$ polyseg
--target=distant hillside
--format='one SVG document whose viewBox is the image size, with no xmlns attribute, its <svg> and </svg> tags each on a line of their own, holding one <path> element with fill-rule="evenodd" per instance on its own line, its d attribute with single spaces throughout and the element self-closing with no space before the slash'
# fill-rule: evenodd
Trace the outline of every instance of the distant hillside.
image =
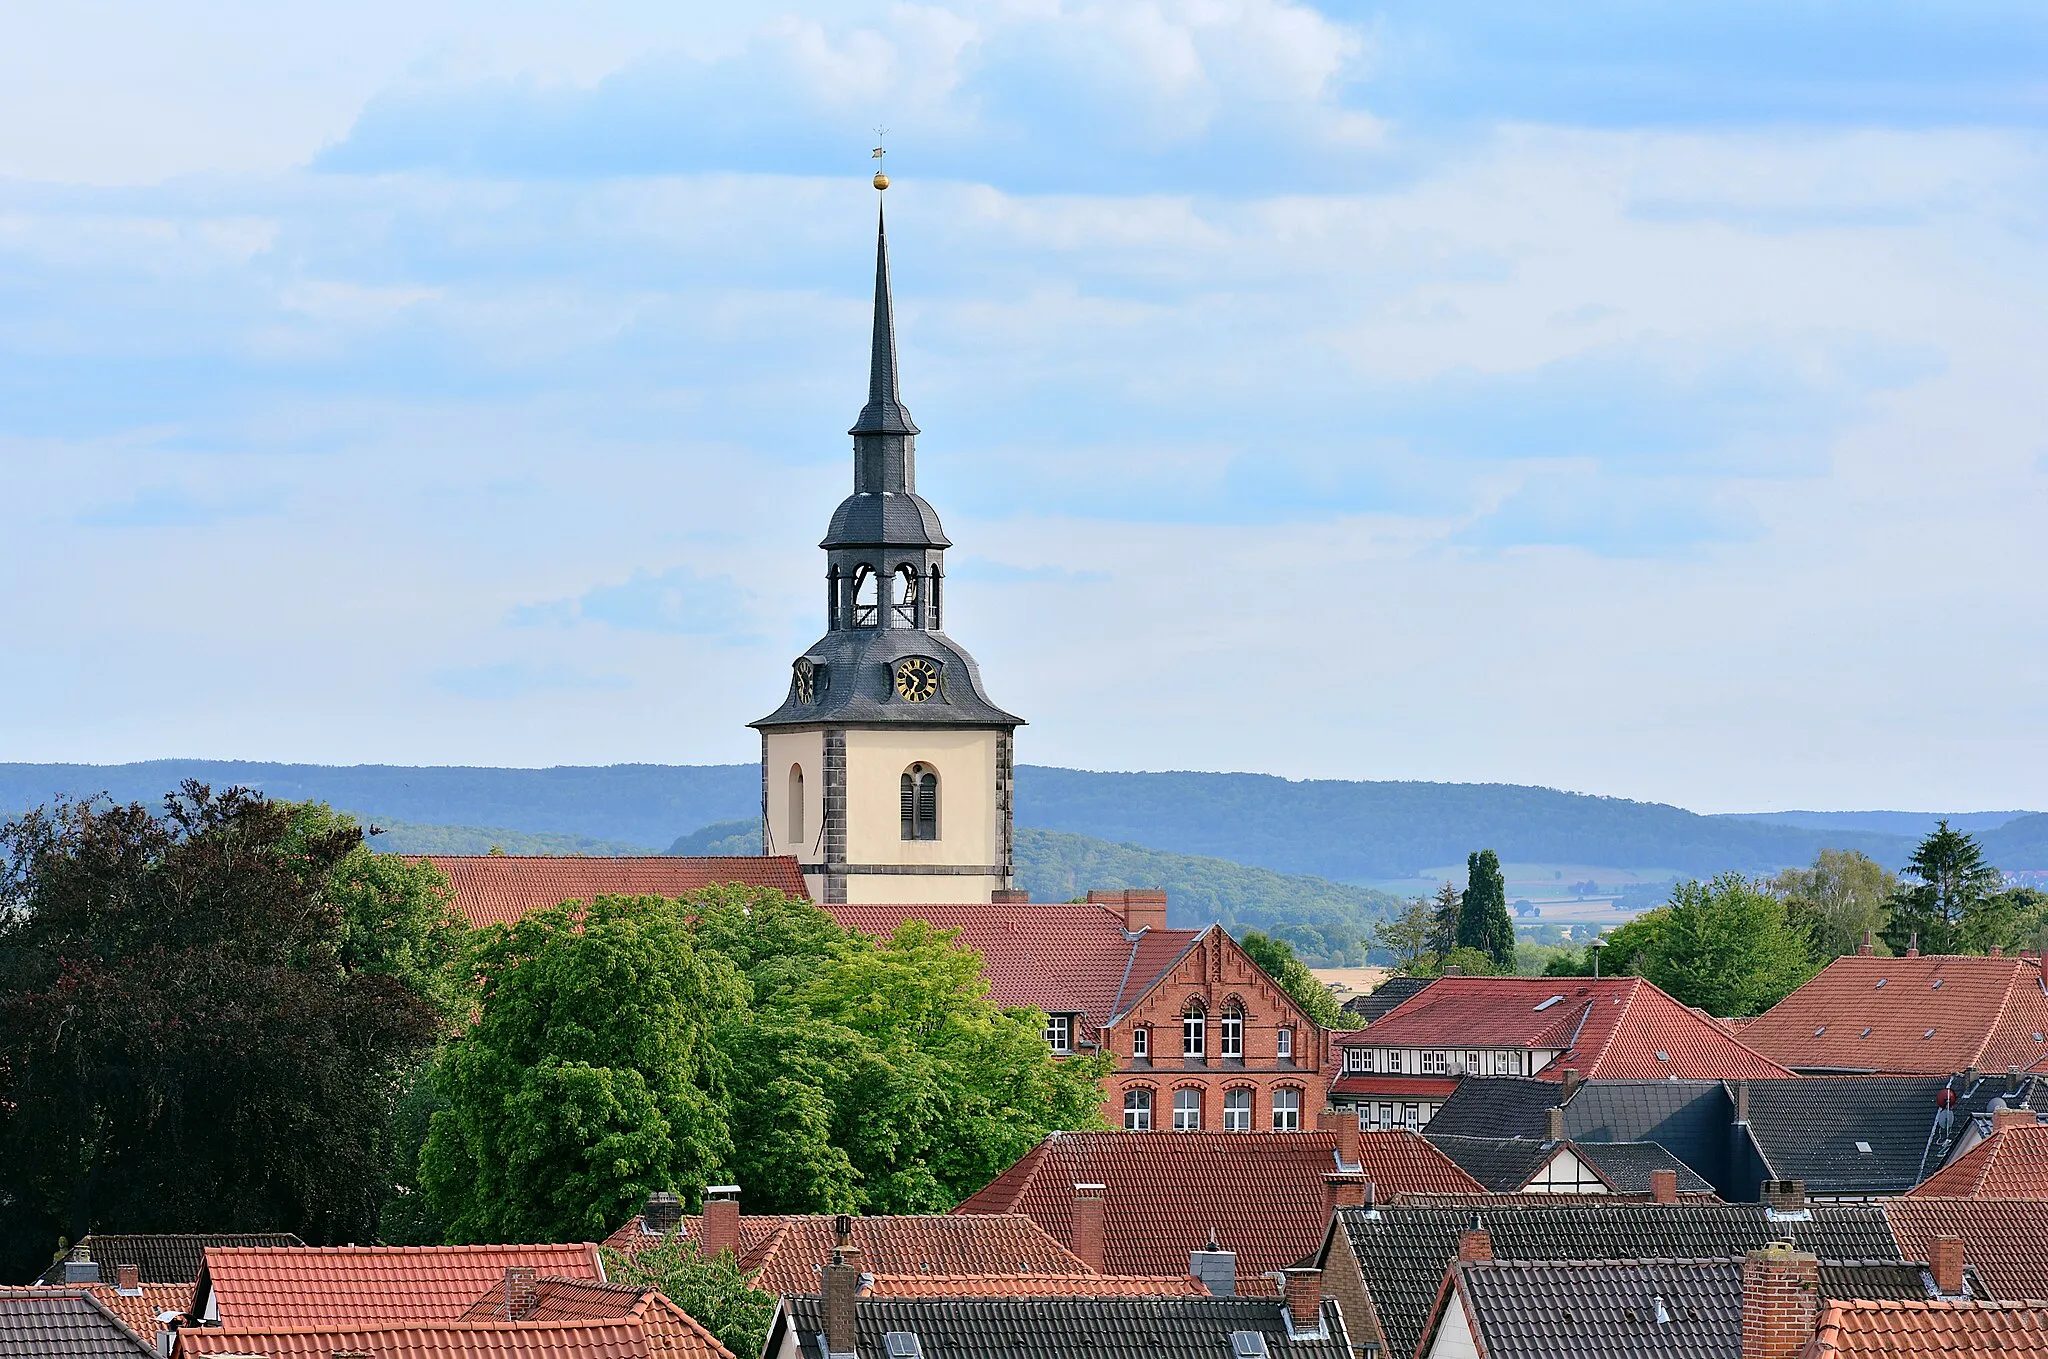
<svg viewBox="0 0 2048 1359">
<path fill-rule="evenodd" d="M 2048 813 L 2038 813 L 2019 818 L 1979 836 L 1988 860 L 2006 871 L 2048 872 Z"/>
<path fill-rule="evenodd" d="M 511 855 L 574 855 L 607 856 L 650 854 L 656 852 L 647 847 L 570 835 L 536 833 L 488 827 L 422 825 L 357 814 L 365 826 L 377 825 L 383 831 L 370 841 L 377 850 L 388 853 L 469 855 L 488 853 L 495 849 Z"/>
<path fill-rule="evenodd" d="M 1253 927 L 1288 938 L 1302 954 L 1319 965 L 1363 962 L 1373 923 L 1397 900 L 1383 893 L 1311 877 L 1287 875 L 1221 860 L 1122 845 L 1074 834 L 1019 828 L 1016 835 L 1016 883 L 1038 901 L 1064 901 L 1085 895 L 1090 888 L 1163 887 L 1168 892 L 1170 925 L 1193 928 L 1219 922 L 1236 934 Z M 677 839 L 666 852 L 675 854 L 759 854 L 759 821 L 747 819 L 712 824 Z"/>
<path fill-rule="evenodd" d="M 1726 814 L 1720 816 L 1828 831 L 1867 831 L 1918 839 L 1935 830 L 1940 822 L 1946 819 L 1953 829 L 1979 834 L 2030 814 L 2022 810 L 1973 812 L 1841 811 L 1837 812 L 1792 810 L 1783 812 Z"/>
</svg>

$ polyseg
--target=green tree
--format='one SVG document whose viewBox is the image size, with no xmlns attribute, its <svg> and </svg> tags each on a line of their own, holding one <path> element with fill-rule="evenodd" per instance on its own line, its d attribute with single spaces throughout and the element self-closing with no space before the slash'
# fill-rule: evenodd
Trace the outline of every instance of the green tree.
<svg viewBox="0 0 2048 1359">
<path fill-rule="evenodd" d="M 1513 922 L 1508 912 L 1504 878 L 1495 851 L 1486 848 L 1468 856 L 1468 885 L 1458 912 L 1456 942 L 1458 947 L 1478 950 L 1490 958 L 1492 972 L 1512 973 L 1515 966 L 1515 938 Z"/>
<path fill-rule="evenodd" d="M 604 1236 L 655 1188 L 701 1185 L 732 1154 L 720 1058 L 710 1039 L 715 1016 L 747 1005 L 747 984 L 725 958 L 697 951 L 679 904 L 658 898 L 599 897 L 584 908 L 557 907 L 479 932 L 472 963 L 484 982 L 478 1023 L 448 1046 L 440 1083 L 449 1107 L 434 1114 L 419 1173 L 430 1204 L 456 1242 L 574 1240 Z"/>
<path fill-rule="evenodd" d="M 1432 941 L 1435 928 L 1434 912 L 1429 899 L 1419 897 L 1409 900 L 1399 913 L 1382 920 L 1375 926 L 1374 943 L 1392 954 L 1397 971 L 1413 975 L 1424 962 L 1434 956 Z"/>
<path fill-rule="evenodd" d="M 369 1239 L 385 1193 L 391 1094 L 433 1043 L 437 1007 L 417 989 L 425 974 L 378 969 L 402 949 L 348 928 L 335 877 L 361 845 L 357 829 L 247 791 L 188 783 L 154 815 L 139 804 L 65 803 L 35 810 L 0 828 L 0 1278 L 16 1278 L 47 1263 L 60 1235 L 287 1229 L 315 1242 Z"/>
<path fill-rule="evenodd" d="M 1247 953 L 1295 1002 L 1316 1023 L 1327 1029 L 1352 1029 L 1363 1027 L 1362 1020 L 1339 1007 L 1329 990 L 1297 956 L 1289 942 L 1251 929 L 1239 941 Z"/>
<path fill-rule="evenodd" d="M 1439 886 L 1432 898 L 1431 930 L 1429 953 L 1439 960 L 1458 946 L 1458 929 L 1461 912 L 1462 895 L 1448 880 Z"/>
<path fill-rule="evenodd" d="M 602 1251 L 607 1279 L 630 1286 L 656 1289 L 708 1329 L 736 1356 L 752 1356 L 761 1353 L 778 1300 L 755 1288 L 730 1253 L 722 1252 L 707 1260 L 701 1256 L 696 1243 L 673 1233 L 634 1256 L 607 1248 Z"/>
<path fill-rule="evenodd" d="M 1892 897 L 1884 938 L 1895 952 L 1902 952 L 1916 941 L 1922 954 L 1953 954 L 1978 946 L 1978 940 L 1997 931 L 1999 912 L 1984 909 L 2002 884 L 2002 874 L 1983 860 L 1981 847 L 1972 835 L 1951 829 L 1945 819 L 1919 845 L 1904 871 L 1918 882 L 1901 888 Z"/>
<path fill-rule="evenodd" d="M 1643 960 L 1642 975 L 1678 1000 L 1718 1016 L 1742 1016 L 1758 1014 L 1810 977 L 1819 968 L 1801 932 L 1790 923 L 1784 903 L 1741 874 L 1723 873 L 1704 885 L 1695 880 L 1675 886 L 1669 905 L 1630 924 L 1638 925 L 1654 915 L 1656 924 L 1643 932 L 1651 937 L 1630 961 Z"/>
<path fill-rule="evenodd" d="M 1494 975 L 1498 972 L 1495 959 L 1489 954 L 1481 950 L 1461 945 L 1445 955 L 1441 962 L 1442 973 L 1448 974 L 1453 966 L 1463 975 L 1479 976 Z"/>
<path fill-rule="evenodd" d="M 1885 903 L 1897 889 L 1897 878 L 1868 856 L 1856 850 L 1821 849 L 1808 869 L 1787 868 L 1770 881 L 1770 890 L 1785 901 L 1794 924 L 1805 931 L 1816 953 L 1825 958 L 1856 952 L 1867 930 L 1874 934 L 1884 927 Z"/>
</svg>

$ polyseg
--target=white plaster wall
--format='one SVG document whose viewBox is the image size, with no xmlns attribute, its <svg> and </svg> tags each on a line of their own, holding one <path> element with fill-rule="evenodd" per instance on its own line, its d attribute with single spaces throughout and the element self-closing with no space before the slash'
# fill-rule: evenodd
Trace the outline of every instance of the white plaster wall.
<svg viewBox="0 0 2048 1359">
<path fill-rule="evenodd" d="M 845 732 L 848 792 L 847 862 L 855 864 L 995 865 L 1001 860 L 995 784 L 997 732 L 984 730 L 850 729 Z M 939 839 L 932 841 L 904 841 L 901 836 L 900 777 L 911 764 L 922 760 L 939 774 Z M 862 899 L 894 901 L 961 901 L 988 898 L 979 878 L 924 879 L 954 884 L 938 896 L 912 895 L 909 884 L 919 880 L 906 877 L 880 897 L 869 895 Z"/>
<path fill-rule="evenodd" d="M 803 863 L 817 863 L 822 854 L 824 767 L 822 731 L 773 731 L 766 736 L 764 760 L 767 774 L 767 839 L 763 851 L 769 854 L 794 854 Z M 804 800 L 803 835 L 801 843 L 794 841 L 788 821 L 788 784 L 791 765 L 801 765 L 804 778 Z"/>
<path fill-rule="evenodd" d="M 1479 1359 L 1479 1351 L 1469 1325 L 1462 1301 L 1454 1295 L 1447 1305 L 1442 1323 L 1432 1340 L 1426 1353 L 1426 1359 Z"/>
</svg>

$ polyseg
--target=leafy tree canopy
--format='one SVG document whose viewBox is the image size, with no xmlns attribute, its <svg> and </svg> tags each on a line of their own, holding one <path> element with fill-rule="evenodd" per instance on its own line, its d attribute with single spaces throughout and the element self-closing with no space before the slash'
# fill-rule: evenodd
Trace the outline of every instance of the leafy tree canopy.
<svg viewBox="0 0 2048 1359">
<path fill-rule="evenodd" d="M 1297 956 L 1288 941 L 1253 930 L 1247 932 L 1239 942 L 1246 952 L 1295 1002 L 1316 1023 L 1328 1029 L 1351 1029 L 1363 1027 L 1363 1020 L 1340 1007 L 1328 989 Z"/>
<path fill-rule="evenodd" d="M 1675 885 L 1669 904 L 1641 915 L 1606 936 L 1601 963 L 1604 975 L 1642 975 L 1675 998 L 1719 1016 L 1752 1015 L 1761 1012 L 1810 977 L 1819 968 L 1802 931 L 1791 921 L 1784 903 L 1741 874 L 1728 873 L 1703 884 L 1695 880 Z"/>
<path fill-rule="evenodd" d="M 705 1259 L 695 1243 L 673 1233 L 634 1256 L 606 1248 L 603 1252 L 607 1278 L 616 1283 L 656 1289 L 712 1332 L 736 1356 L 752 1356 L 762 1352 L 777 1300 L 755 1288 L 729 1251 Z"/>
<path fill-rule="evenodd" d="M 1984 860 L 1981 846 L 1972 835 L 1952 829 L 1945 820 L 1920 843 L 1906 866 L 1905 875 L 1918 880 L 1894 892 L 1883 939 L 1897 953 L 1916 943 L 1923 954 L 1956 954 L 1986 947 L 2005 923 L 2000 909 L 1986 909 L 2004 881 L 1998 870 Z"/>
<path fill-rule="evenodd" d="M 1786 902 L 1793 924 L 1806 932 L 1815 952 L 1825 958 L 1856 952 L 1868 930 L 1874 935 L 1884 927 L 1886 902 L 1897 889 L 1897 878 L 1868 856 L 1854 850 L 1821 849 L 1808 869 L 1785 869 L 1769 882 L 1770 890 Z"/>
</svg>

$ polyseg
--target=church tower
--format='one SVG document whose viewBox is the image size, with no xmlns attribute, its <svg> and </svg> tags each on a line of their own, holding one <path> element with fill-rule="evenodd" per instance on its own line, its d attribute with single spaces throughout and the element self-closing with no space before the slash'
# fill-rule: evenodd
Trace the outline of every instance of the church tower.
<svg viewBox="0 0 2048 1359">
<path fill-rule="evenodd" d="M 885 224 L 879 214 L 869 398 L 853 428 L 854 491 L 836 508 L 821 546 L 827 554 L 827 633 L 794 662 L 786 696 L 777 710 L 750 725 L 762 732 L 763 852 L 796 855 L 813 899 L 825 903 L 985 902 L 1010 885 L 1012 866 L 1012 759 L 1014 731 L 1023 722 L 988 700 L 974 659 L 943 632 L 943 550 L 950 546 L 934 509 L 915 491 L 915 424 L 900 398 Z"/>
</svg>

